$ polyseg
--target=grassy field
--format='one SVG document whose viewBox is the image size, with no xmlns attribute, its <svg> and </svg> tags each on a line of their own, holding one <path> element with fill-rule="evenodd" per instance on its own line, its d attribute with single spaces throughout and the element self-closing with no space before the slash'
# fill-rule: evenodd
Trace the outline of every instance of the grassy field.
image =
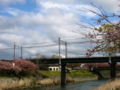
<svg viewBox="0 0 120 90">
<path fill-rule="evenodd" d="M 71 70 L 70 73 L 67 73 L 67 76 L 71 76 L 72 78 L 83 77 L 94 77 L 95 75 L 90 72 L 86 70 Z M 60 76 L 61 72 L 59 71 L 39 71 L 44 75 L 45 75 L 49 77 L 54 76 Z"/>
</svg>

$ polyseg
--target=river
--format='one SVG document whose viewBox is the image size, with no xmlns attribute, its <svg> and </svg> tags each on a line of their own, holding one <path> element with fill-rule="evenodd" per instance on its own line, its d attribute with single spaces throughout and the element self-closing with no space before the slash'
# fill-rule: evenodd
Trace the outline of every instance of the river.
<svg viewBox="0 0 120 90">
<path fill-rule="evenodd" d="M 61 85 L 53 86 L 43 87 L 28 89 L 23 89 L 26 90 L 91 90 L 95 88 L 96 88 L 102 84 L 107 83 L 107 80 L 93 80 L 91 81 L 87 81 L 76 83 L 72 83 L 68 84 L 64 87 L 59 86 Z"/>
</svg>

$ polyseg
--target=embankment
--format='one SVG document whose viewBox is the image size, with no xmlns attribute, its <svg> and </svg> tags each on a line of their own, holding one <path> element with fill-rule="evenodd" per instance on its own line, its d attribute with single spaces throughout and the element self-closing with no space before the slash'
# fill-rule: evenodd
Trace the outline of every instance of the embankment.
<svg viewBox="0 0 120 90">
<path fill-rule="evenodd" d="M 16 90 L 16 88 L 19 89 L 17 88 L 21 89 L 25 88 L 40 87 L 52 85 L 59 85 L 60 83 L 60 77 L 58 76 L 56 77 L 52 77 L 41 79 L 36 78 L 32 77 L 24 77 L 24 78 L 20 80 L 17 78 L 0 78 L 0 90 L 7 90 L 5 89 L 9 90 L 10 89 L 11 90 L 12 89 Z M 74 79 L 69 76 L 68 77 L 67 75 L 66 80 L 67 83 L 72 82 L 77 82 L 89 80 L 94 80 L 98 78 L 91 77 L 93 78 L 89 77 L 85 77 L 75 78 Z"/>
</svg>

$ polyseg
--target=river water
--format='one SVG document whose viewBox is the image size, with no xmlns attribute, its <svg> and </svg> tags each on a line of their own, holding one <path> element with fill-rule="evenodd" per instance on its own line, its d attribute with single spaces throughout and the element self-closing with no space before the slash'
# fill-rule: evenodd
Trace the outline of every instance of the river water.
<svg viewBox="0 0 120 90">
<path fill-rule="evenodd" d="M 88 81 L 76 83 L 72 83 L 68 84 L 64 87 L 59 86 L 61 85 L 53 86 L 43 87 L 28 89 L 23 89 L 26 90 L 91 90 L 98 87 L 99 86 L 103 84 L 107 83 L 107 80 L 91 80 L 93 81 Z"/>
</svg>

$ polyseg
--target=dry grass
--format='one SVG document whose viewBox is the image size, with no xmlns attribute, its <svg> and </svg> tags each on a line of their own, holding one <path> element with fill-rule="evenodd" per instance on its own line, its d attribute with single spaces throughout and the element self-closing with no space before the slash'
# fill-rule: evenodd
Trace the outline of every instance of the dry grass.
<svg viewBox="0 0 120 90">
<path fill-rule="evenodd" d="M 96 89 L 93 90 L 120 90 L 120 80 L 119 79 L 114 81 L 110 81 L 107 83 L 102 85 Z"/>
<path fill-rule="evenodd" d="M 45 85 L 52 85 L 52 84 L 56 85 L 60 84 L 61 80 L 60 77 L 54 77 L 52 78 L 48 78 L 41 80 L 37 81 L 37 83 L 44 86 Z M 66 77 L 66 82 L 73 82 L 74 80 L 69 76 Z"/>
<path fill-rule="evenodd" d="M 54 85 L 60 84 L 60 77 L 55 77 L 57 78 L 48 78 L 41 80 L 37 80 L 37 82 L 35 78 L 24 78 L 20 80 L 16 78 L 0 78 L 0 90 L 8 89 L 19 88 L 23 87 L 36 86 L 36 84 L 43 85 L 43 86 L 50 85 L 56 84 Z M 71 82 L 74 80 L 72 78 L 67 76 L 66 78 L 66 82 Z"/>
<path fill-rule="evenodd" d="M 56 85 L 60 84 L 60 81 L 61 83 L 60 77 L 55 78 L 53 79 L 53 83 Z"/>
<path fill-rule="evenodd" d="M 53 79 L 48 78 L 46 79 L 45 79 L 38 81 L 39 84 L 44 85 L 48 85 L 53 84 Z"/>
<path fill-rule="evenodd" d="M 29 78 L 25 78 L 22 80 L 15 79 L 9 78 L 3 78 L 5 79 L 0 79 L 0 90 L 7 89 L 17 88 L 30 86 L 33 80 Z"/>
<path fill-rule="evenodd" d="M 72 78 L 69 76 L 66 77 L 66 82 L 73 82 L 74 81 L 73 78 Z"/>
</svg>

